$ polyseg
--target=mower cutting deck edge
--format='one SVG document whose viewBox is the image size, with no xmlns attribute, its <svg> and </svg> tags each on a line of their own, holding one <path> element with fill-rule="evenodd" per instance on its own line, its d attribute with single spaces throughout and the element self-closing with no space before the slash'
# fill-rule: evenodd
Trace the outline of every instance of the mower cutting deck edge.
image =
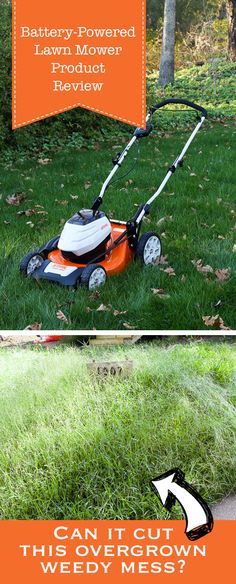
<svg viewBox="0 0 236 584">
<path fill-rule="evenodd" d="M 206 109 L 185 99 L 168 99 L 154 106 L 148 112 L 146 120 L 146 129 L 137 128 L 132 138 L 124 150 L 113 159 L 114 167 L 103 184 L 99 195 L 95 200 L 91 209 L 82 209 L 67 221 L 60 236 L 56 236 L 45 245 L 27 254 L 21 261 L 20 270 L 24 275 L 38 279 L 45 279 L 66 286 L 84 286 L 92 290 L 104 284 L 108 276 L 117 274 L 123 271 L 133 259 L 139 259 L 143 265 L 157 265 L 161 254 L 161 242 L 159 236 L 154 232 L 147 232 L 140 236 L 141 227 L 144 216 L 149 214 L 151 205 L 163 190 L 168 181 L 177 168 L 183 164 L 183 158 L 191 143 L 207 117 Z M 149 135 L 152 131 L 151 120 L 152 116 L 155 112 L 168 104 L 178 104 L 185 105 L 201 113 L 201 117 L 179 156 L 173 162 L 159 188 L 148 201 L 140 206 L 134 216 L 127 222 L 109 220 L 104 213 L 99 210 L 105 193 L 112 181 L 113 177 L 122 164 L 132 146 L 136 141 Z"/>
</svg>

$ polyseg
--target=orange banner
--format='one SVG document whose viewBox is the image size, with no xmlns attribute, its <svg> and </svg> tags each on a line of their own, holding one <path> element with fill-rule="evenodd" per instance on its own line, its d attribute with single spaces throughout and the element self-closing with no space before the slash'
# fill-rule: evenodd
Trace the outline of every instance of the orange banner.
<svg viewBox="0 0 236 584">
<path fill-rule="evenodd" d="M 80 0 L 68 0 L 64 3 L 53 0 L 42 0 L 34 2 L 30 0 L 13 0 L 13 80 L 12 125 L 14 129 L 79 106 L 125 122 L 136 126 L 145 127 L 146 109 L 145 56 L 146 0 L 121 0 L 117 3 L 113 3 L 108 0 L 88 0 L 84 2 Z"/>
<path fill-rule="evenodd" d="M 26 584 L 47 582 L 60 583 L 64 581 L 77 582 L 81 580 L 84 584 L 117 583 L 135 583 L 178 582 L 196 584 L 203 582 L 225 581 L 229 584 L 234 580 L 233 560 L 234 556 L 236 521 L 216 521 L 213 532 L 195 542 L 190 542 L 184 534 L 185 521 L 26 521 L 0 521 L 1 561 L 1 581 L 8 584 L 22 583 Z"/>
</svg>

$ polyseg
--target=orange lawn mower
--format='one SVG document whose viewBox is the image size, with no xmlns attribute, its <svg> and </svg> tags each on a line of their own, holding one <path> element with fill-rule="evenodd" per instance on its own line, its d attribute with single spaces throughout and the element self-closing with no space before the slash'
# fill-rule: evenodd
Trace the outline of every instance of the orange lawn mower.
<svg viewBox="0 0 236 584">
<path fill-rule="evenodd" d="M 55 237 L 38 249 L 27 254 L 20 263 L 20 270 L 25 276 L 52 281 L 66 286 L 75 287 L 79 285 L 92 290 L 106 283 L 107 277 L 118 274 L 127 268 L 130 262 L 137 258 L 144 266 L 151 265 L 157 265 L 161 254 L 161 242 L 159 236 L 153 231 L 140 234 L 143 217 L 149 214 L 151 205 L 163 190 L 168 181 L 178 167 L 183 165 L 183 158 L 191 143 L 207 117 L 207 112 L 203 107 L 184 99 L 168 99 L 150 108 L 146 118 L 146 129 L 138 128 L 134 131 L 133 136 L 123 151 L 116 156 L 113 160 L 114 167 L 103 184 L 100 193 L 96 198 L 91 209 L 82 209 L 66 222 L 61 234 Z M 148 201 L 140 206 L 134 216 L 126 222 L 117 220 L 109 220 L 105 214 L 100 209 L 105 192 L 112 183 L 112 178 L 121 166 L 129 151 L 136 141 L 148 136 L 152 132 L 151 120 L 154 113 L 169 104 L 178 104 L 188 106 L 201 114 L 197 124 L 179 156 L 173 162 L 159 188 Z"/>
</svg>

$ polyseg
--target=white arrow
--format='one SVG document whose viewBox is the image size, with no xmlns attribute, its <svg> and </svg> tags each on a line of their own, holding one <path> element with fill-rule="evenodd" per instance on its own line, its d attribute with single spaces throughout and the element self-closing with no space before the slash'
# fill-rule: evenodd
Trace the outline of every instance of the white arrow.
<svg viewBox="0 0 236 584">
<path fill-rule="evenodd" d="M 213 520 L 211 512 L 205 501 L 200 496 L 184 479 L 184 474 L 178 469 L 173 469 L 151 481 L 154 488 L 158 493 L 163 505 L 170 510 L 176 499 L 178 500 L 184 512 L 186 519 L 186 534 L 190 540 L 197 539 L 210 532 L 213 527 Z"/>
</svg>

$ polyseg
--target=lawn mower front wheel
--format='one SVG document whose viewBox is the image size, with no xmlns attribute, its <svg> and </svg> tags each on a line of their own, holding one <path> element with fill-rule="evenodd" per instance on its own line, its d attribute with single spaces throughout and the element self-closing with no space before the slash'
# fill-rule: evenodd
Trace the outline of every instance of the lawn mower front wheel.
<svg viewBox="0 0 236 584">
<path fill-rule="evenodd" d="M 157 264 L 159 259 L 161 255 L 162 246 L 161 245 L 161 241 L 158 235 L 154 232 L 147 232 L 142 235 L 137 244 L 136 253 L 136 257 L 142 264 L 147 265 L 153 265 Z"/>
<path fill-rule="evenodd" d="M 80 284 L 82 287 L 86 287 L 90 290 L 93 290 L 105 284 L 107 277 L 105 269 L 101 266 L 97 264 L 90 264 L 84 268 L 80 278 Z"/>
<path fill-rule="evenodd" d="M 31 276 L 34 271 L 41 266 L 44 261 L 44 257 L 40 254 L 38 253 L 38 249 L 34 251 L 29 253 L 21 260 L 20 267 L 20 271 L 26 276 Z"/>
</svg>

